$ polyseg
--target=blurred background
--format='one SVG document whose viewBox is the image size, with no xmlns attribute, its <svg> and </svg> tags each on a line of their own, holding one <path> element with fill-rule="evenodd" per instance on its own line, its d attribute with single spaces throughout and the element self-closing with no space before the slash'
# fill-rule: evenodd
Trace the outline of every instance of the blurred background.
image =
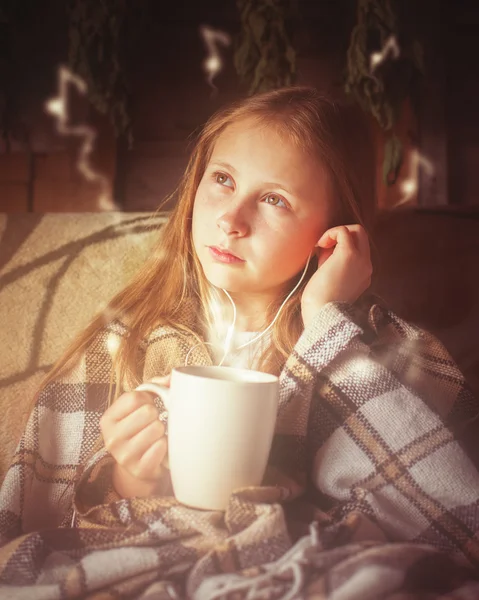
<svg viewBox="0 0 479 600">
<path fill-rule="evenodd" d="M 258 0 L 0 0 L 0 212 L 77 212 L 102 210 L 151 211 L 175 188 L 184 169 L 194 134 L 218 107 L 234 98 L 291 83 L 310 84 L 361 106 L 368 118 L 375 141 L 378 207 L 390 209 L 406 205 L 430 207 L 479 207 L 479 81 L 477 74 L 479 3 L 471 0 Z M 60 96 L 59 65 L 65 66 L 63 88 Z"/>
<path fill-rule="evenodd" d="M 233 99 L 291 84 L 309 84 L 348 103 L 365 117 L 365 128 L 347 127 L 360 143 L 356 164 L 363 173 L 371 154 L 366 139 L 372 138 L 376 191 L 376 218 L 370 231 L 374 261 L 373 291 L 397 314 L 434 334 L 444 343 L 479 397 L 479 122 L 479 81 L 477 70 L 479 27 L 479 1 L 471 0 L 0 0 L 0 327 L 3 344 L 0 353 L 0 394 L 5 415 L 0 422 L 0 473 L 15 445 L 30 405 L 18 400 L 31 398 L 39 382 L 71 340 L 129 279 L 144 261 L 166 217 L 143 214 L 156 208 L 174 191 L 185 168 L 195 135 L 213 112 Z M 165 208 L 175 204 L 174 194 Z"/>
</svg>

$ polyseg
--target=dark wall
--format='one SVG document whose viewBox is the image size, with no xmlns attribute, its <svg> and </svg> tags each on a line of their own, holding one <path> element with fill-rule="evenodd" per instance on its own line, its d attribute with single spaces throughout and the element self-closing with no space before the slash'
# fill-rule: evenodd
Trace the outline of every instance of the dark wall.
<svg viewBox="0 0 479 600">
<path fill-rule="evenodd" d="M 116 141 L 108 121 L 83 102 L 78 104 L 78 117 L 93 124 L 100 133 L 94 163 L 111 181 L 121 206 L 126 210 L 151 210 L 176 186 L 186 163 L 192 135 L 218 106 L 245 93 L 233 68 L 233 48 L 222 49 L 225 67 L 215 82 L 219 90 L 213 95 L 201 68 L 206 52 L 198 28 L 203 23 L 236 35 L 240 26 L 235 0 L 216 0 L 161 2 L 151 0 L 137 3 L 150 7 L 138 24 L 140 33 L 124 52 L 132 92 L 134 129 L 134 147 L 128 150 L 124 141 Z M 7 83 L 14 92 L 14 110 L 19 138 L 8 147 L 0 141 L 0 210 L 92 210 L 96 208 L 96 191 L 76 171 L 77 142 L 56 136 L 51 118 L 43 110 L 45 100 L 56 93 L 56 67 L 66 59 L 68 46 L 65 3 L 59 0 L 42 1 L 26 3 L 31 9 L 14 26 L 9 64 L 0 59 L 0 92 Z M 479 24 L 477 3 L 472 1 L 425 0 L 420 3 L 404 0 L 403 6 L 412 26 L 423 39 L 426 52 L 426 68 L 419 108 L 419 123 L 407 113 L 401 126 L 403 135 L 418 145 L 435 166 L 435 177 L 422 178 L 420 200 L 425 204 L 479 204 L 479 192 L 476 174 L 479 168 L 479 88 L 476 63 Z M 299 17 L 294 24 L 294 44 L 297 50 L 298 83 L 310 84 L 335 93 L 340 93 L 349 37 L 356 18 L 356 0 L 299 0 Z M 397 188 L 383 190 L 383 206 L 393 206 Z M 383 146 L 381 134 L 377 132 L 379 173 Z"/>
</svg>

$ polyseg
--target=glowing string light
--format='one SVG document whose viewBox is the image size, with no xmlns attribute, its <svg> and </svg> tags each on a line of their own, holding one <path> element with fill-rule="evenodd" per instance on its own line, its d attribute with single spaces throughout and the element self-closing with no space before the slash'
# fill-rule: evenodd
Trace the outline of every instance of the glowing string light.
<svg viewBox="0 0 479 600">
<path fill-rule="evenodd" d="M 403 196 L 399 202 L 394 206 L 399 206 L 407 203 L 411 201 L 418 190 L 419 169 L 422 167 L 425 173 L 428 177 L 432 177 L 435 171 L 432 162 L 423 155 L 416 149 L 411 151 L 408 177 L 402 182 L 400 188 Z"/>
<path fill-rule="evenodd" d="M 409 202 L 414 198 L 418 191 L 419 170 L 422 166 L 426 175 L 430 177 L 434 174 L 434 168 L 432 163 L 415 148 L 410 155 L 410 160 L 408 177 L 402 181 L 400 187 L 402 195 L 400 201 L 395 204 L 395 207 L 400 206 Z M 389 58 L 396 59 L 400 56 L 400 48 L 395 36 L 391 35 L 387 39 L 381 51 L 370 54 L 370 70 L 371 74 L 384 62 Z"/>
<path fill-rule="evenodd" d="M 207 76 L 207 82 L 212 87 L 214 92 L 216 92 L 218 88 L 214 85 L 213 80 L 223 68 L 223 64 L 220 53 L 218 49 L 218 44 L 228 47 L 231 42 L 230 36 L 224 31 L 214 29 L 206 25 L 202 25 L 200 28 L 200 32 L 209 54 L 203 62 L 203 69 Z"/>
<path fill-rule="evenodd" d="M 400 49 L 396 37 L 392 34 L 386 41 L 381 51 L 372 53 L 370 56 L 370 71 L 372 72 L 382 63 L 389 57 L 396 59 L 400 56 Z"/>
<path fill-rule="evenodd" d="M 45 107 L 46 111 L 56 118 L 57 131 L 62 135 L 77 137 L 82 141 L 78 158 L 77 167 L 80 172 L 88 181 L 98 183 L 102 189 L 98 201 L 100 210 L 119 210 L 111 198 L 110 185 L 107 178 L 95 171 L 92 167 L 90 161 L 96 138 L 96 133 L 94 129 L 84 124 L 73 126 L 69 123 L 68 88 L 72 84 L 83 97 L 87 92 L 87 85 L 80 77 L 74 74 L 66 66 L 60 66 L 58 72 L 58 96 L 47 101 Z"/>
</svg>

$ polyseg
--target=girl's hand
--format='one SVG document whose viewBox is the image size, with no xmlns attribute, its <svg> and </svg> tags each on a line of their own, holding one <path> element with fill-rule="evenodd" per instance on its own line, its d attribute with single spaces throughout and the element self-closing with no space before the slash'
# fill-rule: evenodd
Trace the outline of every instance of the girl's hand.
<svg viewBox="0 0 479 600">
<path fill-rule="evenodd" d="M 159 419 L 159 414 L 154 402 L 152 393 L 143 391 L 131 391 L 123 394 L 106 410 L 100 421 L 100 426 L 105 446 L 116 461 L 113 473 L 113 486 L 122 497 L 145 496 L 162 493 L 165 483 L 165 469 L 162 465 L 167 452 L 167 439 L 165 435 L 165 426 Z M 162 385 L 169 386 L 170 381 L 169 377 L 157 377 L 150 380 Z"/>
<path fill-rule="evenodd" d="M 371 282 L 372 268 L 369 243 L 367 235 L 362 225 L 338 226 L 330 229 L 325 232 L 315 245 L 322 249 L 319 255 L 318 264 L 318 269 L 309 281 L 304 290 L 301 301 L 303 321 L 306 327 L 323 306 L 330 301 L 339 301 L 353 303 L 369 286 Z"/>
</svg>

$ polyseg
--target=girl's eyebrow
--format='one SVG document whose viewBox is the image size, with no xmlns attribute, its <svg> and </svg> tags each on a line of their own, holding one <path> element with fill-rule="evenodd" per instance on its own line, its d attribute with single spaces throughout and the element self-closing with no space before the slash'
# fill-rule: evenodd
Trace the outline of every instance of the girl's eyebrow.
<svg viewBox="0 0 479 600">
<path fill-rule="evenodd" d="M 226 169 L 235 173 L 237 173 L 237 171 L 233 166 L 226 162 L 219 160 L 214 160 L 209 164 L 213 164 Z"/>
<path fill-rule="evenodd" d="M 209 165 L 215 165 L 223 168 L 235 174 L 238 174 L 238 172 L 233 166 L 226 162 L 219 160 L 213 160 Z M 289 194 L 295 196 L 296 194 L 286 186 L 284 184 L 277 182 L 264 182 L 264 185 L 271 186 L 271 187 L 280 188 Z"/>
</svg>

